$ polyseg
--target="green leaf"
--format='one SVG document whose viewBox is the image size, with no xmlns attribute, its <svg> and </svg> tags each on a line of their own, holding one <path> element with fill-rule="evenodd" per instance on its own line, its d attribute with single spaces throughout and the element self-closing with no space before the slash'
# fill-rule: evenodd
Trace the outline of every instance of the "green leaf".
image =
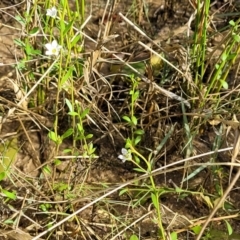
<svg viewBox="0 0 240 240">
<path fill-rule="evenodd" d="M 64 30 L 63 35 L 65 36 L 67 34 L 70 29 L 72 29 L 72 27 L 74 20 L 71 21 L 71 22 L 64 26 Z"/>
<path fill-rule="evenodd" d="M 31 50 L 32 50 L 31 46 L 27 43 L 25 47 L 25 50 L 28 56 L 29 55 L 31 54 Z"/>
<path fill-rule="evenodd" d="M 52 173 L 51 168 L 47 165 L 46 165 L 42 168 L 45 173 L 50 174 Z"/>
<path fill-rule="evenodd" d="M 94 149 L 93 144 L 94 143 L 90 142 L 87 147 L 87 150 L 90 155 L 94 153 L 95 151 L 95 147 Z"/>
<path fill-rule="evenodd" d="M 65 83 L 70 77 L 71 75 L 72 77 L 72 73 L 74 69 L 74 66 L 70 66 L 68 69 L 68 70 L 64 76 L 62 77 L 61 82 L 62 87 Z"/>
<path fill-rule="evenodd" d="M 78 116 L 78 113 L 74 112 L 68 112 L 68 115 L 73 116 Z"/>
<path fill-rule="evenodd" d="M 139 91 L 136 91 L 133 95 L 133 101 L 135 102 L 139 97 Z"/>
<path fill-rule="evenodd" d="M 145 133 L 144 130 L 139 129 L 135 131 L 134 134 L 139 135 L 143 135 Z"/>
<path fill-rule="evenodd" d="M 146 173 L 146 170 L 138 168 L 133 168 L 135 171 L 143 173 Z"/>
<path fill-rule="evenodd" d="M 66 27 L 65 24 L 64 20 L 60 20 L 60 28 L 62 35 L 64 32 Z"/>
<path fill-rule="evenodd" d="M 23 60 L 24 61 L 19 61 L 17 64 L 17 69 L 21 71 L 25 69 L 26 69 L 25 61 Z"/>
<path fill-rule="evenodd" d="M 138 240 L 140 239 L 136 236 L 138 235 L 133 234 L 132 236 L 131 234 L 130 240 Z"/>
<path fill-rule="evenodd" d="M 137 118 L 134 116 L 131 117 L 131 121 L 136 127 L 137 123 Z"/>
<path fill-rule="evenodd" d="M 177 233 L 176 232 L 173 232 L 170 234 L 171 240 L 177 240 Z"/>
<path fill-rule="evenodd" d="M 49 208 L 50 210 L 51 206 L 50 204 L 41 204 L 39 207 L 43 212 L 47 212 L 48 210 Z"/>
<path fill-rule="evenodd" d="M 71 153 L 72 151 L 72 149 L 65 149 L 64 148 L 63 153 Z"/>
<path fill-rule="evenodd" d="M 123 189 L 119 192 L 119 196 L 121 196 L 127 192 L 129 191 L 127 190 L 129 189 L 125 188 Z"/>
<path fill-rule="evenodd" d="M 15 18 L 21 25 L 25 25 L 26 24 L 26 20 L 22 17 L 19 15 L 18 14 Z"/>
<path fill-rule="evenodd" d="M 137 136 L 134 140 L 134 144 L 137 145 L 141 140 L 141 136 Z"/>
<path fill-rule="evenodd" d="M 132 142 L 130 138 L 127 138 L 125 146 L 126 149 L 130 148 L 132 146 Z"/>
<path fill-rule="evenodd" d="M 229 61 L 233 59 L 237 56 L 237 53 L 231 53 L 233 54 L 229 54 L 227 60 Z"/>
<path fill-rule="evenodd" d="M 227 58 L 227 54 L 224 52 L 221 57 L 222 61 L 224 61 L 225 62 Z"/>
<path fill-rule="evenodd" d="M 19 39 L 14 39 L 14 43 L 19 46 L 21 47 L 25 47 L 25 43 L 23 42 Z"/>
<path fill-rule="evenodd" d="M 9 172 L 10 169 L 12 164 L 15 162 L 17 156 L 18 150 L 18 140 L 16 136 L 14 139 L 2 141 L 0 143 L 0 160 L 1 158 L 0 167 L 0 181 L 4 179 L 8 175 L 7 172 Z"/>
<path fill-rule="evenodd" d="M 74 110 L 71 102 L 66 98 L 65 101 L 68 107 L 70 112 L 73 112 Z"/>
<path fill-rule="evenodd" d="M 81 36 L 79 33 L 77 36 L 75 36 L 71 42 L 71 48 L 75 46 L 79 40 L 80 40 Z"/>
<path fill-rule="evenodd" d="M 232 26 L 235 26 L 236 25 L 234 21 L 232 20 L 230 22 L 229 20 L 229 24 Z"/>
<path fill-rule="evenodd" d="M 151 196 L 152 202 L 155 208 L 158 209 L 159 208 L 158 201 L 158 197 L 155 193 L 151 193 Z"/>
<path fill-rule="evenodd" d="M 222 87 L 227 90 L 228 88 L 228 83 L 226 81 L 220 80 Z"/>
<path fill-rule="evenodd" d="M 91 139 L 93 136 L 93 134 L 89 134 L 84 137 L 87 139 Z"/>
<path fill-rule="evenodd" d="M 0 181 L 1 181 L 6 177 L 6 173 L 5 172 L 1 172 L 0 175 Z"/>
<path fill-rule="evenodd" d="M 131 121 L 131 119 L 127 116 L 123 116 L 122 118 L 126 121 L 130 123 Z"/>
<path fill-rule="evenodd" d="M 35 50 L 28 42 L 25 46 L 25 50 L 27 55 L 39 55 L 41 53 L 40 50 Z"/>
<path fill-rule="evenodd" d="M 55 159 L 54 162 L 55 165 L 57 166 L 61 164 L 63 162 L 61 160 L 57 159 Z"/>
<path fill-rule="evenodd" d="M 233 36 L 234 40 L 235 41 L 239 43 L 240 41 L 240 36 L 239 35 L 235 35 Z"/>
<path fill-rule="evenodd" d="M 130 63 L 131 66 L 141 74 L 144 74 L 145 73 L 146 65 L 144 62 L 140 62 L 136 63 Z M 134 78 L 136 74 L 134 71 L 127 66 L 125 65 L 122 70 L 121 72 L 126 74 L 128 75 L 132 75 L 133 77 Z"/>
<path fill-rule="evenodd" d="M 13 220 L 9 219 L 6 220 L 2 223 L 7 224 L 13 224 L 15 222 Z"/>
<path fill-rule="evenodd" d="M 134 155 L 134 159 L 136 163 L 140 164 L 140 160 L 138 156 Z"/>
<path fill-rule="evenodd" d="M 38 27 L 34 27 L 33 29 L 29 31 L 30 36 L 31 35 L 35 35 L 39 32 L 39 28 Z"/>
<path fill-rule="evenodd" d="M 88 108 L 84 110 L 81 114 L 81 119 L 84 119 L 87 115 L 89 113 L 90 109 L 88 109 Z"/>
<path fill-rule="evenodd" d="M 191 229 L 195 234 L 199 234 L 202 228 L 200 227 L 202 226 L 197 225 L 191 228 Z"/>
<path fill-rule="evenodd" d="M 175 189 L 176 193 L 180 193 L 184 191 L 180 188 L 178 187 L 177 187 Z"/>
<path fill-rule="evenodd" d="M 51 131 L 48 133 L 48 136 L 52 141 L 57 142 L 58 141 L 58 137 L 55 132 Z"/>
<path fill-rule="evenodd" d="M 233 231 L 232 227 L 231 226 L 227 220 L 224 220 L 227 226 L 228 234 L 231 235 L 232 235 Z"/>
<path fill-rule="evenodd" d="M 12 192 L 10 192 L 4 189 L 2 189 L 2 193 L 5 195 L 10 199 L 15 200 L 16 198 L 16 194 Z"/>
<path fill-rule="evenodd" d="M 63 139 L 64 139 L 72 135 L 73 133 L 73 128 L 70 128 L 65 132 L 64 133 L 61 137 Z"/>
<path fill-rule="evenodd" d="M 84 133 L 84 131 L 83 127 L 79 122 L 77 125 L 77 129 L 80 130 L 78 131 Z"/>
</svg>

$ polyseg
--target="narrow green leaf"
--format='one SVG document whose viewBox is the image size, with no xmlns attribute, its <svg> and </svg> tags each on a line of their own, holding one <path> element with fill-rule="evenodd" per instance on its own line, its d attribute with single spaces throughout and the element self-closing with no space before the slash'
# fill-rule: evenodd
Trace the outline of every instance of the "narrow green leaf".
<svg viewBox="0 0 240 240">
<path fill-rule="evenodd" d="M 68 112 L 68 115 L 73 116 L 78 116 L 78 113 L 74 112 Z"/>
<path fill-rule="evenodd" d="M 134 168 L 135 171 L 143 173 L 145 173 L 147 172 L 143 169 L 138 168 Z"/>
<path fill-rule="evenodd" d="M 75 46 L 78 42 L 80 40 L 81 36 L 79 33 L 78 35 L 74 37 L 71 43 L 71 48 Z"/>
<path fill-rule="evenodd" d="M 224 220 L 227 226 L 228 234 L 231 235 L 232 235 L 233 231 L 232 227 L 231 226 L 227 220 Z"/>
<path fill-rule="evenodd" d="M 123 189 L 119 192 L 119 196 L 121 196 L 127 192 L 128 192 L 128 189 L 126 188 L 124 189 Z"/>
<path fill-rule="evenodd" d="M 62 19 L 60 22 L 60 28 L 62 35 L 64 33 L 66 26 L 64 21 Z"/>
<path fill-rule="evenodd" d="M 69 128 L 68 130 L 64 132 L 64 134 L 60 137 L 63 139 L 64 139 L 72 135 L 73 133 L 73 128 Z"/>
<path fill-rule="evenodd" d="M 14 18 L 20 23 L 20 24 L 24 26 L 26 23 L 26 21 L 22 16 L 18 15 Z"/>
<path fill-rule="evenodd" d="M 63 35 L 65 36 L 72 27 L 74 20 L 71 21 L 71 22 L 64 26 L 64 30 Z"/>
<path fill-rule="evenodd" d="M 15 200 L 16 198 L 16 194 L 12 192 L 10 192 L 4 189 L 2 189 L 2 193 L 5 195 L 10 199 Z"/>
<path fill-rule="evenodd" d="M 72 66 L 71 65 L 68 69 L 68 70 L 64 76 L 62 77 L 61 81 L 61 85 L 64 85 L 67 80 L 70 79 L 71 75 L 72 77 L 72 74 L 74 67 Z"/>
<path fill-rule="evenodd" d="M 49 166 L 47 165 L 43 167 L 43 171 L 48 174 L 52 174 L 50 173 L 52 172 Z"/>
<path fill-rule="evenodd" d="M 152 202 L 153 204 L 156 209 L 159 207 L 158 204 L 158 200 L 156 194 L 152 193 L 151 192 L 151 196 Z"/>
<path fill-rule="evenodd" d="M 137 145 L 141 140 L 141 136 L 137 136 L 134 140 L 134 144 Z"/>
<path fill-rule="evenodd" d="M 39 28 L 37 27 L 35 27 L 31 30 L 30 30 L 29 34 L 32 35 L 34 35 L 38 33 L 39 32 Z"/>
<path fill-rule="evenodd" d="M 68 107 L 70 112 L 73 112 L 73 107 L 71 102 L 66 98 L 65 101 Z"/>
<path fill-rule="evenodd" d="M 14 39 L 14 43 L 19 46 L 21 47 L 25 47 L 25 43 L 23 42 L 19 39 Z"/>
</svg>

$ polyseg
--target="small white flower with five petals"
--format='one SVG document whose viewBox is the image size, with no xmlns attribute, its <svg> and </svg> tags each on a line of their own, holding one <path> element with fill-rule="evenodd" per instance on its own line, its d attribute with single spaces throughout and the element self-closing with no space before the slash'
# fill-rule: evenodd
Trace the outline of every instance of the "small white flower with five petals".
<svg viewBox="0 0 240 240">
<path fill-rule="evenodd" d="M 122 160 L 123 164 L 126 160 L 132 160 L 132 158 L 131 151 L 130 153 L 127 149 L 123 148 L 122 147 L 121 152 L 122 154 L 117 157 Z"/>
<path fill-rule="evenodd" d="M 45 48 L 48 50 L 44 53 L 49 56 L 55 55 L 53 56 L 58 56 L 61 48 L 63 47 L 60 45 L 59 46 L 56 40 L 53 40 L 52 43 L 49 43 L 45 44 Z"/>
<path fill-rule="evenodd" d="M 53 8 L 47 9 L 47 11 L 46 15 L 52 17 L 52 18 L 56 18 L 57 16 L 57 11 L 56 7 L 51 7 Z"/>
</svg>

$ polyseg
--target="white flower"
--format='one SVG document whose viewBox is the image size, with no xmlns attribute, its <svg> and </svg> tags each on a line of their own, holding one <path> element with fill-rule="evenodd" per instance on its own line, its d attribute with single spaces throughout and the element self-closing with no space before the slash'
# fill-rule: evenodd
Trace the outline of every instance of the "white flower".
<svg viewBox="0 0 240 240">
<path fill-rule="evenodd" d="M 58 56 L 61 48 L 63 47 L 59 45 L 58 44 L 56 40 L 53 40 L 52 43 L 49 43 L 45 44 L 45 48 L 48 50 L 45 52 L 46 55 L 51 56 L 53 55 Z"/>
<path fill-rule="evenodd" d="M 123 164 L 126 160 L 132 160 L 132 158 L 131 151 L 130 153 L 127 149 L 123 148 L 122 147 L 121 152 L 122 154 L 117 157 L 122 160 Z"/>
<path fill-rule="evenodd" d="M 56 7 L 52 7 L 51 9 L 47 9 L 47 11 L 46 15 L 52 17 L 52 18 L 56 18 L 57 16 L 57 11 Z"/>
</svg>

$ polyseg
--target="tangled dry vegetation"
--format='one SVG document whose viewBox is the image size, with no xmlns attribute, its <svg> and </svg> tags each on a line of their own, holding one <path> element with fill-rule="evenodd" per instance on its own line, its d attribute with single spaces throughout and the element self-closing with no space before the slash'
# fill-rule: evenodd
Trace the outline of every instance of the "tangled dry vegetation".
<svg viewBox="0 0 240 240">
<path fill-rule="evenodd" d="M 75 1 L 63 1 L 56 4 L 60 18 L 46 17 L 46 10 L 55 5 L 50 1 L 26 1 L 8 1 L 0 3 L 0 63 L 1 162 L 0 169 L 1 190 L 0 209 L 0 239 L 173 239 L 207 239 L 240 239 L 239 224 L 239 166 L 238 162 L 239 138 L 239 29 L 239 1 L 214 1 L 207 12 L 207 1 L 136 1 L 97 1 L 87 2 L 79 7 Z M 60 55 L 55 57 L 46 57 L 44 45 L 58 38 Z M 77 8 L 82 11 L 79 16 L 76 12 Z"/>
</svg>

